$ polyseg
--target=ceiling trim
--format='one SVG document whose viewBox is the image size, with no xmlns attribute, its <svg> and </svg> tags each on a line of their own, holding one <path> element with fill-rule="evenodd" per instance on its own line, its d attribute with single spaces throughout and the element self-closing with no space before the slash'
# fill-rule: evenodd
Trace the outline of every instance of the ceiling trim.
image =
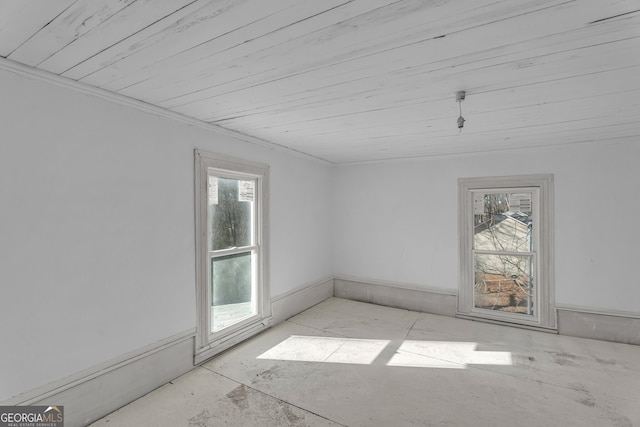
<svg viewBox="0 0 640 427">
<path fill-rule="evenodd" d="M 46 71 L 18 63 L 0 56 L 0 69 L 20 75 L 26 76 L 67 88 L 77 92 L 96 97 L 118 105 L 132 108 L 142 112 L 153 114 L 189 125 L 193 125 L 206 130 L 241 140 L 245 142 L 317 162 L 326 165 L 335 165 L 332 162 L 279 144 L 252 136 L 187 116 L 132 98 L 103 89 L 95 87 Z"/>
</svg>

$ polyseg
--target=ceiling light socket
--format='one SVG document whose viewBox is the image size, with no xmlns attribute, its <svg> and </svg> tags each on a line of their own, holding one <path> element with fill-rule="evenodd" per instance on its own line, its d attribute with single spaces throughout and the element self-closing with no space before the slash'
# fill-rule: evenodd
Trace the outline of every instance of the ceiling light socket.
<svg viewBox="0 0 640 427">
<path fill-rule="evenodd" d="M 466 92 L 464 91 L 459 91 L 457 92 L 456 93 L 456 101 L 459 102 L 463 101 L 464 100 L 466 96 Z"/>
</svg>

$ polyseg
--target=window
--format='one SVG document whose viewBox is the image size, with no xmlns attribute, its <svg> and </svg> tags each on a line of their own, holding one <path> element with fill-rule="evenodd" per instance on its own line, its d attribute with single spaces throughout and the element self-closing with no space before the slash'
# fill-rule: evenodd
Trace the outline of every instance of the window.
<svg viewBox="0 0 640 427">
<path fill-rule="evenodd" d="M 458 307 L 458 316 L 510 323 L 536 328 L 556 329 L 556 320 L 553 290 L 553 175 L 548 175 L 481 178 L 465 178 L 459 180 L 460 277 Z"/>
<path fill-rule="evenodd" d="M 195 155 L 196 180 L 197 314 L 198 319 L 195 363 L 199 363 L 262 330 L 270 323 L 271 317 L 268 282 L 267 244 L 268 172 L 268 166 L 261 164 L 211 154 L 196 150 Z"/>
</svg>

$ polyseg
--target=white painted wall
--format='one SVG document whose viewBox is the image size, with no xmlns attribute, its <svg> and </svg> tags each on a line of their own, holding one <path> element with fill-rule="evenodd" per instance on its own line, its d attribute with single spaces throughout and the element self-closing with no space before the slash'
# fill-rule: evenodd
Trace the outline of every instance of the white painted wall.
<svg viewBox="0 0 640 427">
<path fill-rule="evenodd" d="M 194 147 L 271 164 L 271 277 L 273 297 L 335 273 L 426 288 L 457 290 L 457 177 L 543 173 L 556 174 L 556 299 L 558 304 L 638 312 L 635 302 L 640 299 L 635 268 L 640 229 L 635 225 L 640 206 L 636 185 L 640 180 L 640 143 L 603 142 L 529 151 L 517 151 L 332 168 L 310 160 L 113 103 L 29 77 L 0 71 L 0 246 L 0 401 L 195 327 L 193 156 Z"/>
<path fill-rule="evenodd" d="M 637 186 L 640 181 L 640 141 L 608 142 L 584 144 L 553 148 L 434 158 L 425 160 L 356 165 L 337 167 L 334 174 L 334 205 L 336 209 L 334 232 L 334 269 L 336 274 L 406 284 L 413 287 L 457 290 L 458 283 L 457 220 L 457 178 L 465 177 L 550 173 L 555 175 L 556 304 L 639 313 L 640 288 L 637 284 L 638 245 L 640 233 L 636 218 L 640 212 L 640 199 Z"/>
<path fill-rule="evenodd" d="M 197 148 L 267 163 L 271 166 L 271 284 L 273 297 L 332 274 L 330 219 L 330 166 L 123 106 L 39 80 L 0 70 L 0 208 L 0 401 L 67 376 L 178 333 L 195 328 L 194 188 L 193 149 Z"/>
</svg>

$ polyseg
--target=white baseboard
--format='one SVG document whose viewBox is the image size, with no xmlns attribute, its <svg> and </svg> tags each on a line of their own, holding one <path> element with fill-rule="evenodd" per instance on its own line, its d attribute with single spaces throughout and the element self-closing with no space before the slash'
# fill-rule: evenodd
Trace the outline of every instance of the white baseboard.
<svg viewBox="0 0 640 427">
<path fill-rule="evenodd" d="M 420 289 L 406 285 L 347 276 L 335 276 L 334 281 L 334 293 L 335 297 L 422 312 L 450 316 L 456 316 L 457 306 L 457 291 L 430 288 Z M 556 307 L 558 322 L 557 334 L 629 344 L 640 345 L 640 313 L 634 313 L 561 305 Z"/>
<path fill-rule="evenodd" d="M 85 426 L 193 369 L 195 330 L 189 330 L 68 377 L 0 402 L 1 406 L 26 405 L 65 405 L 65 427 Z M 457 293 L 442 289 L 419 289 L 403 285 L 358 278 L 341 276 L 327 278 L 300 287 L 272 299 L 273 325 L 277 324 L 332 296 L 359 301 L 416 311 L 449 316 L 456 316 Z M 622 313 L 568 306 L 559 306 L 558 310 L 558 333 L 563 335 L 640 345 L 640 313 Z"/>
<path fill-rule="evenodd" d="M 272 298 L 272 307 L 273 325 L 277 324 L 333 296 L 334 294 L 334 281 L 333 277 L 328 277 L 313 283 L 302 286 L 286 293 Z"/>
<path fill-rule="evenodd" d="M 557 307 L 558 319 L 558 330 L 559 334 L 564 335 L 629 344 L 640 345 L 640 313 L 625 313 L 613 311 L 595 310 L 596 309 L 564 306 L 565 307 Z"/>
<path fill-rule="evenodd" d="M 193 369 L 194 330 L 189 330 L 124 355 L 68 377 L 19 395 L 0 403 L 4 406 L 23 405 L 63 405 L 65 409 L 65 427 L 79 427 L 87 425 Z"/>
<path fill-rule="evenodd" d="M 428 288 L 422 289 L 410 287 L 406 285 L 345 276 L 337 276 L 334 280 L 334 296 L 337 297 L 386 306 L 453 317 L 456 313 L 457 307 L 457 297 L 455 292 L 444 289 Z"/>
<path fill-rule="evenodd" d="M 252 327 L 247 328 L 221 342 L 215 342 L 203 349 L 196 352 L 194 358 L 194 364 L 200 364 L 214 357 L 224 351 L 232 347 L 272 326 L 282 322 L 319 303 L 332 296 L 333 296 L 333 278 L 329 277 L 294 289 L 271 299 L 271 317 L 262 322 L 258 322 Z"/>
<path fill-rule="evenodd" d="M 78 427 L 85 426 L 95 421 L 180 376 L 194 368 L 195 330 L 189 330 L 82 371 L 0 402 L 1 406 L 28 405 L 63 405 L 65 409 L 65 427 Z M 279 323 L 332 296 L 333 296 L 333 278 L 329 277 L 307 285 L 302 286 L 272 299 L 273 324 Z"/>
<path fill-rule="evenodd" d="M 264 319 L 255 321 L 228 335 L 223 339 L 211 342 L 206 346 L 200 349 L 196 349 L 193 358 L 194 365 L 199 365 L 247 339 L 264 331 L 272 325 L 272 316 Z"/>
</svg>

